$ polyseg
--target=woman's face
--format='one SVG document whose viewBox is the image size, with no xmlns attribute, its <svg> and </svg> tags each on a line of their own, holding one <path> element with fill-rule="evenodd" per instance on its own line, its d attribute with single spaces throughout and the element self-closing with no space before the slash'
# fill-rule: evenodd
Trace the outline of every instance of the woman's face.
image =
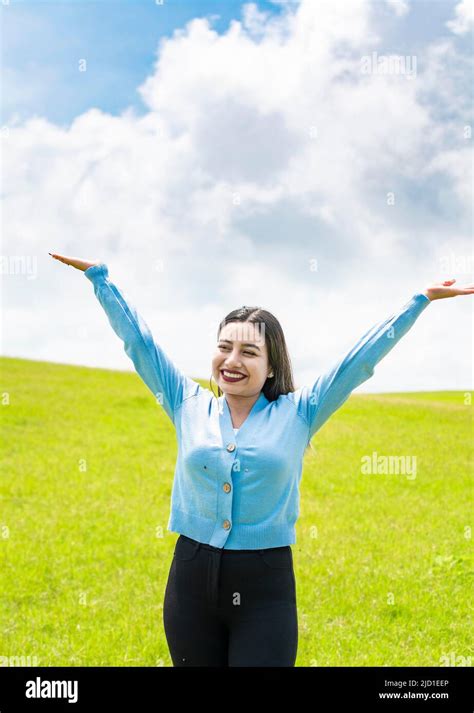
<svg viewBox="0 0 474 713">
<path fill-rule="evenodd" d="M 253 395 L 261 391 L 269 374 L 274 374 L 268 362 L 268 355 L 265 340 L 265 323 L 231 322 L 223 327 L 220 333 L 212 363 L 212 373 L 215 380 L 224 393 L 239 395 Z M 222 370 L 233 373 L 234 380 L 229 373 L 227 380 Z"/>
</svg>

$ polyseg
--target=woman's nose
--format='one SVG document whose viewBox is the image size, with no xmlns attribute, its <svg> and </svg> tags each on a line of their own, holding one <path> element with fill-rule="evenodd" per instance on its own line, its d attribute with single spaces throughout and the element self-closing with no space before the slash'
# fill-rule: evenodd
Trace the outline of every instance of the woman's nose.
<svg viewBox="0 0 474 713">
<path fill-rule="evenodd" d="M 237 368 L 241 366 L 241 364 L 240 360 L 237 355 L 231 355 L 226 361 L 226 366 L 231 367 Z"/>
</svg>

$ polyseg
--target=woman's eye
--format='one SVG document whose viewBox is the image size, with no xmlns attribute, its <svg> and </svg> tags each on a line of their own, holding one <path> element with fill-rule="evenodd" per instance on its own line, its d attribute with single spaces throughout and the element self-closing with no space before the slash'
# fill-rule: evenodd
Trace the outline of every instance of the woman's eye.
<svg viewBox="0 0 474 713">
<path fill-rule="evenodd" d="M 229 347 L 223 345 L 219 345 L 219 348 L 224 351 L 228 351 L 229 349 Z M 256 356 L 256 354 L 252 352 L 248 351 L 244 351 L 244 354 L 252 356 Z"/>
</svg>

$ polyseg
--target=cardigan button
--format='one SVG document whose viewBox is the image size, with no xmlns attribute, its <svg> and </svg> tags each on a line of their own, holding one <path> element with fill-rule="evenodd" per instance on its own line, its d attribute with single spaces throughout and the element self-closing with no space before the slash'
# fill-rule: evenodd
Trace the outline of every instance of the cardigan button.
<svg viewBox="0 0 474 713">
<path fill-rule="evenodd" d="M 227 451 L 232 452 L 235 450 L 236 446 L 234 443 L 231 443 L 227 445 Z"/>
<path fill-rule="evenodd" d="M 228 520 L 224 520 L 223 525 L 224 529 L 229 529 L 231 525 L 230 521 Z"/>
<path fill-rule="evenodd" d="M 223 484 L 223 489 L 226 493 L 230 492 L 231 488 L 231 485 L 227 482 Z"/>
</svg>

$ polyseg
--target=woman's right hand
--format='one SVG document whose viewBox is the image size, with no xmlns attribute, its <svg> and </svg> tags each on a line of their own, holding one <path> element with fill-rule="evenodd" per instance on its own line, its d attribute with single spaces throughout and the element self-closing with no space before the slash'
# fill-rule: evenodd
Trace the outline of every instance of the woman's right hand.
<svg viewBox="0 0 474 713">
<path fill-rule="evenodd" d="M 72 257 L 68 257 L 61 255 L 52 253 L 48 253 L 54 258 L 64 263 L 82 271 L 84 271 L 90 267 L 95 265 L 100 264 L 100 260 L 93 261 L 89 261 L 78 258 Z"/>
</svg>

